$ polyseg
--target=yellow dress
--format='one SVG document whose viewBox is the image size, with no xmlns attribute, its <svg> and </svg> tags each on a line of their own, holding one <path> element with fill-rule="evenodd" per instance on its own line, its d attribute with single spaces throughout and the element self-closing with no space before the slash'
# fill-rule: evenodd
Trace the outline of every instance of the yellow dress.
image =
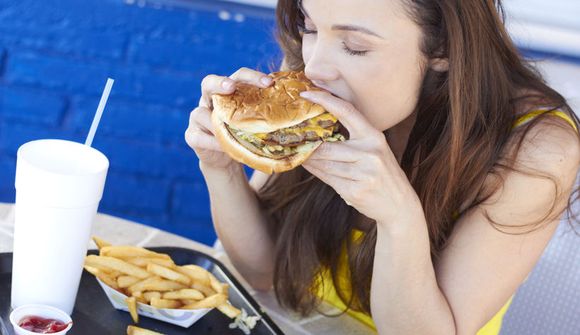
<svg viewBox="0 0 580 335">
<path fill-rule="evenodd" d="M 337 294 L 330 275 L 329 271 L 322 271 L 322 282 L 319 291 L 316 293 L 318 297 L 342 311 L 346 310 L 346 305 Z M 509 307 L 513 299 L 513 295 L 498 312 L 478 331 L 476 335 L 498 335 L 500 331 L 503 318 Z M 348 271 L 348 264 L 345 253 L 343 253 L 342 261 L 338 269 L 339 276 L 338 283 L 343 289 L 342 291 L 348 296 L 350 294 L 349 289 L 350 289 Z M 376 329 L 372 318 L 367 314 L 348 309 L 347 313 L 351 316 L 365 324 L 371 328 Z M 514 124 L 514 128 L 529 121 L 535 117 L 549 111 L 547 110 L 537 110 L 528 113 L 518 118 Z M 548 112 L 552 115 L 562 118 L 571 124 L 574 129 L 578 131 L 577 127 L 571 118 L 565 113 L 558 110 Z M 353 241 L 357 241 L 362 236 L 363 232 L 354 229 L 352 236 Z"/>
</svg>

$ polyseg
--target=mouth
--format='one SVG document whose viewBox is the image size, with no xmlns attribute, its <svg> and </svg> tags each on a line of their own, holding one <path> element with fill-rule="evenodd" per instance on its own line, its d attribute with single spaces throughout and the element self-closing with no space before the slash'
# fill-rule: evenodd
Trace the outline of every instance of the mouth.
<svg viewBox="0 0 580 335">
<path fill-rule="evenodd" d="M 342 96 L 336 93 L 331 89 L 327 86 L 317 81 L 313 80 L 312 83 L 317 87 L 329 93 L 333 96 L 340 99 L 345 101 L 350 102 L 349 100 Z"/>
</svg>

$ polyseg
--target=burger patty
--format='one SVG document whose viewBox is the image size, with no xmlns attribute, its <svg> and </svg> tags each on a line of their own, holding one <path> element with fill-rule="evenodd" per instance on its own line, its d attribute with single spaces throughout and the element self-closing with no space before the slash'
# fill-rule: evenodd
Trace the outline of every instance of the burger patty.
<svg viewBox="0 0 580 335">
<path fill-rule="evenodd" d="M 324 119 L 309 119 L 290 127 L 284 128 L 274 132 L 257 134 L 245 132 L 227 125 L 226 127 L 232 136 L 247 149 L 258 155 L 276 159 L 281 159 L 293 155 L 299 150 L 301 146 L 310 143 L 321 141 L 327 141 L 332 142 L 345 140 L 344 136 L 338 132 L 341 128 L 336 120 Z"/>
<path fill-rule="evenodd" d="M 275 145 L 293 146 L 300 145 L 308 141 L 315 141 L 323 139 L 314 131 L 299 132 L 295 132 L 289 133 L 282 130 L 274 132 L 268 134 L 264 141 L 268 144 Z M 323 128 L 335 132 L 339 129 L 338 125 L 330 121 L 324 121 L 320 121 L 319 124 L 322 128 L 322 124 L 327 125 Z"/>
<path fill-rule="evenodd" d="M 319 120 L 317 123 L 320 127 L 325 128 L 329 128 L 329 127 L 334 125 L 335 123 L 334 121 L 330 120 Z M 303 128 L 309 125 L 310 125 L 309 119 L 304 121 L 296 125 L 288 127 L 288 129 Z"/>
</svg>

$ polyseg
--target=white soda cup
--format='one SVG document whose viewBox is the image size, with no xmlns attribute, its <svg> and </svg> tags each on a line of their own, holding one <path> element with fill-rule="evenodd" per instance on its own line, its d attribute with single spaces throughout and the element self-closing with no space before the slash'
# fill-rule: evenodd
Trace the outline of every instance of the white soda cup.
<svg viewBox="0 0 580 335">
<path fill-rule="evenodd" d="M 105 155 L 93 148 L 76 142 L 48 139 L 28 142 L 20 147 L 17 154 L 14 247 L 11 300 L 12 309 L 27 304 L 45 304 L 61 309 L 70 315 L 73 311 L 93 222 L 102 196 L 109 162 Z"/>
</svg>

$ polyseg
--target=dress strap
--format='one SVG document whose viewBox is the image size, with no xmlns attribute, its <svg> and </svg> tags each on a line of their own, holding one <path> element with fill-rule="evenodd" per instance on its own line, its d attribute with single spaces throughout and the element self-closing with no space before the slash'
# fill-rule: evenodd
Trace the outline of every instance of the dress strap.
<svg viewBox="0 0 580 335">
<path fill-rule="evenodd" d="M 524 124 L 533 119 L 537 116 L 546 113 L 562 118 L 566 121 L 578 132 L 578 129 L 573 119 L 567 114 L 560 110 L 534 110 L 523 115 L 517 118 L 515 122 L 513 127 L 515 128 L 523 124 Z"/>
</svg>

